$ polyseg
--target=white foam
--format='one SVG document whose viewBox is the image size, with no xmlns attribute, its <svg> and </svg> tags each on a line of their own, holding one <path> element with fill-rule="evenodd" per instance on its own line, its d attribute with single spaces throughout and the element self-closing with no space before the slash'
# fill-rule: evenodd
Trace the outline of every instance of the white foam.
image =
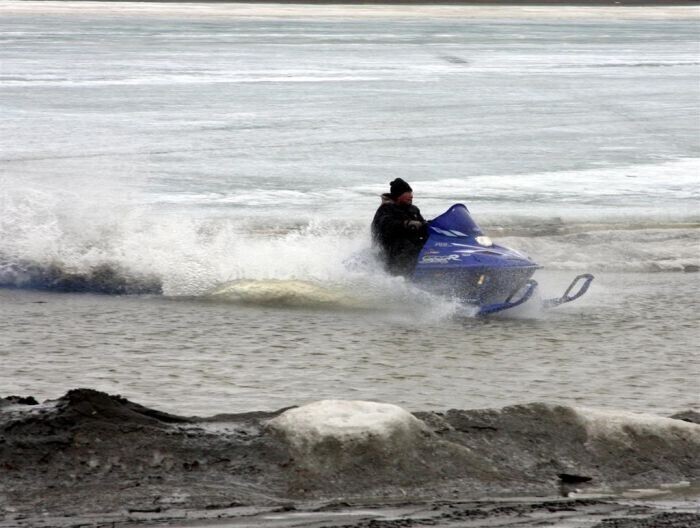
<svg viewBox="0 0 700 528">
<path fill-rule="evenodd" d="M 121 204 L 107 191 L 105 196 L 82 196 L 78 199 L 70 193 L 55 193 L 6 188 L 0 195 L 0 254 L 6 258 L 28 261 L 38 265 L 61 264 L 66 270 L 81 272 L 101 264 L 117 265 L 123 270 L 161 278 L 166 295 L 197 295 L 225 282 L 239 279 L 318 280 L 324 281 L 342 278 L 344 273 L 343 261 L 359 249 L 370 244 L 367 231 L 348 238 L 345 227 L 312 221 L 302 228 L 263 235 L 246 233 L 236 220 L 203 218 L 192 216 L 161 215 L 144 206 Z"/>
<path fill-rule="evenodd" d="M 203 296 L 217 301 L 256 305 L 298 307 L 332 307 L 373 311 L 392 321 L 426 322 L 448 319 L 457 308 L 454 300 L 440 298 L 418 289 L 404 278 L 387 275 L 374 255 L 352 264 L 357 254 L 365 254 L 370 245 L 369 231 L 365 222 L 361 226 L 321 218 L 295 217 L 296 225 L 276 225 L 271 218 L 244 221 L 236 217 L 210 217 L 199 214 L 175 215 L 144 205 L 120 203 L 118 193 L 90 194 L 77 198 L 73 193 L 39 191 L 9 187 L 0 192 L 0 274 L 7 265 L 10 277 L 12 263 L 43 267 L 57 266 L 66 273 L 87 274 L 99 266 L 109 265 L 127 278 L 157 280 L 167 296 Z"/>
<path fill-rule="evenodd" d="M 317 306 L 321 307 L 326 306 L 353 308 L 361 308 L 367 306 L 360 295 L 352 295 L 351 291 L 341 285 L 323 284 L 297 280 L 257 280 L 241 280 L 228 283 L 216 289 L 209 295 L 210 299 L 253 304 L 312 307 Z"/>
</svg>

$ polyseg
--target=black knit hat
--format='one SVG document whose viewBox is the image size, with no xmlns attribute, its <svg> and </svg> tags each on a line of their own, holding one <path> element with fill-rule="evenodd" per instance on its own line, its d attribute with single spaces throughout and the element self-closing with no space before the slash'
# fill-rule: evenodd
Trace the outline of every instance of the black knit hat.
<svg viewBox="0 0 700 528">
<path fill-rule="evenodd" d="M 409 184 L 400 178 L 396 178 L 396 179 L 390 182 L 390 194 L 393 198 L 397 198 L 406 192 L 412 192 L 412 189 Z"/>
</svg>

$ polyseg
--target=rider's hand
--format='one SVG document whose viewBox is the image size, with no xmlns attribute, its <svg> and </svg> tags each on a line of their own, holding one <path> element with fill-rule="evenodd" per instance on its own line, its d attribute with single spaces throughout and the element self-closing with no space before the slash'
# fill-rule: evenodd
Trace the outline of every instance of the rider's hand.
<svg viewBox="0 0 700 528">
<path fill-rule="evenodd" d="M 414 231 L 416 231 L 423 227 L 423 222 L 422 222 L 418 220 L 410 220 L 405 223 L 407 229 Z"/>
</svg>

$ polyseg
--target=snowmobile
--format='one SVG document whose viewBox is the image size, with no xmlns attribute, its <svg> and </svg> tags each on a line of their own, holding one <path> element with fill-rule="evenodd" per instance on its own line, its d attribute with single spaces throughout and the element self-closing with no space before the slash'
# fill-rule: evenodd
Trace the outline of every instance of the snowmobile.
<svg viewBox="0 0 700 528">
<path fill-rule="evenodd" d="M 537 282 L 531 278 L 541 267 L 527 256 L 515 250 L 495 244 L 482 231 L 472 218 L 466 206 L 462 204 L 455 204 L 444 213 L 428 223 L 428 238 L 418 257 L 417 264 L 411 280 L 421 288 L 434 293 L 455 298 L 467 304 L 477 306 L 479 315 L 491 314 L 514 308 L 530 300 L 537 287 Z M 550 308 L 574 301 L 586 293 L 594 277 L 587 273 L 576 276 L 561 297 L 543 300 L 544 306 Z"/>
</svg>

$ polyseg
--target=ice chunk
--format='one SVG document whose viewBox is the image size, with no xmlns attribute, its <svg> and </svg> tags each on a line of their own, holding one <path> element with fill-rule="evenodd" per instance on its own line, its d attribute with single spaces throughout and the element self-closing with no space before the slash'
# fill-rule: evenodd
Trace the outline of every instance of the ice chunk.
<svg viewBox="0 0 700 528">
<path fill-rule="evenodd" d="M 582 420 L 590 438 L 607 438 L 630 443 L 638 441 L 640 434 L 649 437 L 682 438 L 686 442 L 697 444 L 700 449 L 700 425 L 675 419 L 625 411 L 596 409 L 581 407 L 574 408 Z"/>
<path fill-rule="evenodd" d="M 270 427 L 286 436 L 289 441 L 297 447 L 309 447 L 330 440 L 335 440 L 342 443 L 363 440 L 380 441 L 400 437 L 428 434 L 428 430 L 424 423 L 405 410 L 395 405 L 365 401 L 323 400 L 289 410 L 267 423 Z"/>
<path fill-rule="evenodd" d="M 306 489 L 319 489 L 326 493 L 345 493 L 360 489 L 374 492 L 403 493 L 423 483 L 453 479 L 467 479 L 495 481 L 496 477 L 489 462 L 476 455 L 467 447 L 443 440 L 429 428 L 427 424 L 398 406 L 365 401 L 325 400 L 290 410 L 268 422 L 268 430 L 279 438 L 288 451 L 289 460 L 285 463 L 291 476 L 290 493 L 304 495 Z"/>
</svg>

